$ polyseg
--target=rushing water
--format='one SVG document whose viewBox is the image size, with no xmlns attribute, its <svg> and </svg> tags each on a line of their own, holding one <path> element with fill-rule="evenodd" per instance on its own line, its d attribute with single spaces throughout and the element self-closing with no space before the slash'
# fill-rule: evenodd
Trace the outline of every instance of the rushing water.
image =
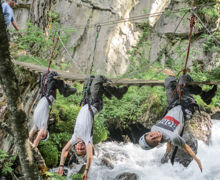
<svg viewBox="0 0 220 180">
<path fill-rule="evenodd" d="M 154 149 L 149 151 L 142 150 L 139 146 L 131 143 L 125 144 L 120 144 L 113 142 L 103 143 L 97 148 L 97 152 L 94 157 L 93 161 L 88 178 L 88 180 L 115 180 L 117 176 L 126 172 L 133 173 L 137 175 L 139 180 L 205 180 L 220 180 L 220 121 L 213 120 L 213 126 L 212 131 L 211 144 L 208 146 L 202 142 L 199 142 L 199 147 L 197 157 L 201 160 L 203 167 L 203 172 L 201 173 L 195 161 L 194 161 L 186 168 L 180 164 L 176 162 L 173 167 L 170 163 L 162 164 L 159 162 L 164 153 L 166 148 L 165 145 L 159 148 Z M 103 164 L 101 160 L 104 154 L 110 161 L 114 167 L 113 169 L 109 168 Z"/>
</svg>

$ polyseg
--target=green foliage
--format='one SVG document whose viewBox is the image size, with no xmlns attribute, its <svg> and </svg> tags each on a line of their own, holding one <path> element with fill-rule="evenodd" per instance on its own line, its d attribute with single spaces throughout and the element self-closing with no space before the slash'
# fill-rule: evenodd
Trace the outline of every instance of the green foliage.
<svg viewBox="0 0 220 180">
<path fill-rule="evenodd" d="M 30 54 L 30 56 L 26 55 L 20 55 L 22 56 L 18 56 L 16 59 L 16 61 L 24 62 L 29 63 L 40 65 L 47 67 L 48 66 L 48 62 L 41 58 L 31 56 Z M 51 68 L 58 69 L 60 69 L 59 66 L 56 65 L 52 63 L 51 66 Z"/>
<path fill-rule="evenodd" d="M 48 178 L 48 179 L 55 180 L 66 180 L 66 177 L 60 175 L 56 173 L 47 172 L 46 174 Z"/>
<path fill-rule="evenodd" d="M 103 141 L 107 139 L 108 135 L 108 131 L 105 125 L 105 121 L 107 121 L 107 119 L 101 117 L 103 116 L 99 115 L 97 117 L 96 115 L 94 120 L 93 135 L 93 140 L 94 144 L 96 144 Z"/>
<path fill-rule="evenodd" d="M 59 174 L 55 173 L 47 172 L 46 174 L 48 178 L 48 179 L 55 180 L 66 180 L 67 178 L 65 176 L 57 175 Z M 69 177 L 68 178 L 69 179 L 76 180 L 81 180 L 81 179 L 83 175 L 84 174 L 76 174 L 72 175 Z"/>
<path fill-rule="evenodd" d="M 0 148 L 0 174 L 4 174 L 5 175 L 9 173 L 10 175 L 13 171 L 12 166 L 16 158 L 16 156 L 11 156 L 2 150 Z"/>
<path fill-rule="evenodd" d="M 193 67 L 193 69 L 190 74 L 194 80 L 195 81 L 210 81 L 219 80 L 220 78 L 220 66 L 219 66 L 213 70 L 209 72 L 205 72 L 201 71 L 201 67 L 197 64 L 195 63 Z M 195 96 L 197 102 L 200 107 L 204 110 L 210 112 L 217 107 L 220 106 L 219 101 L 220 103 L 220 91 L 218 90 L 216 95 L 212 100 L 211 104 L 210 105 L 206 105 L 203 101 L 200 96 Z M 205 85 L 202 86 L 203 90 L 207 91 L 211 89 L 211 86 Z"/>
<path fill-rule="evenodd" d="M 213 19 L 217 19 L 218 17 L 218 12 L 217 8 L 216 8 L 212 6 L 208 7 L 206 7 L 198 10 L 198 14 L 204 14 L 204 15 Z"/>
<path fill-rule="evenodd" d="M 42 141 L 40 142 L 38 147 L 41 153 L 45 160 L 46 165 L 49 167 L 53 167 L 57 165 L 58 161 L 58 153 L 59 153 L 56 147 L 57 146 L 54 146 L 53 142 L 52 142 L 48 140 L 49 141 Z"/>
<path fill-rule="evenodd" d="M 65 44 L 68 40 L 70 36 L 70 34 L 75 30 L 63 31 L 59 36 L 59 40 L 57 30 L 59 30 L 60 26 L 58 22 L 59 16 L 60 15 L 56 13 L 51 11 L 49 14 L 50 21 L 48 33 L 46 33 L 40 28 L 36 26 L 31 23 L 26 24 L 27 28 L 25 28 L 22 32 L 22 37 L 18 36 L 19 37 L 12 40 L 13 48 L 11 48 L 11 52 L 14 57 L 18 56 L 17 58 L 14 58 L 19 61 L 30 62 L 40 65 L 48 66 L 48 62 L 51 56 L 52 56 L 52 52 L 55 46 L 56 41 L 57 41 L 57 45 L 54 51 L 53 57 L 54 59 L 58 56 L 60 56 L 60 49 L 63 48 L 62 44 L 60 40 Z M 55 66 L 58 69 L 64 70 L 70 66 L 71 61 L 66 60 L 65 62 L 60 61 L 55 65 L 54 66 L 54 62 L 51 67 Z M 21 52 L 25 54 L 24 56 L 19 56 L 19 52 Z M 14 31 L 13 33 L 15 36 L 18 32 Z"/>
<path fill-rule="evenodd" d="M 51 10 L 48 14 L 50 20 L 48 21 L 53 22 L 59 22 L 60 20 L 60 14 L 56 12 L 52 11 Z"/>
<path fill-rule="evenodd" d="M 81 180 L 83 175 L 84 174 L 75 174 L 69 177 L 69 178 L 73 180 Z"/>
<path fill-rule="evenodd" d="M 156 114 L 160 115 L 164 109 L 166 103 L 165 100 L 164 96 L 164 92 L 161 87 L 156 87 L 152 88 L 148 87 L 140 87 L 142 88 L 134 87 L 130 87 L 128 91 L 120 101 L 115 99 L 111 100 L 106 100 L 104 109 L 100 114 L 101 118 L 103 118 L 107 119 L 106 123 L 117 128 L 128 128 L 131 124 L 135 124 L 136 122 L 142 118 L 144 113 L 149 110 L 154 114 Z"/>
<path fill-rule="evenodd" d="M 213 37 L 213 36 L 207 34 L 203 34 L 202 36 L 204 39 L 204 43 L 202 44 L 203 48 L 203 50 L 207 55 L 207 53 L 218 52 L 220 53 L 220 47 L 215 44 L 216 43 L 214 38 Z"/>
<path fill-rule="evenodd" d="M 148 36 L 151 30 L 151 28 L 147 19 L 146 22 L 140 24 L 139 27 L 142 31 L 143 31 L 139 38 L 139 41 L 137 45 L 130 51 L 129 50 L 129 55 L 130 65 L 127 74 L 126 74 L 122 77 L 126 77 L 127 75 L 137 71 L 140 72 L 141 72 L 143 67 L 144 67 L 148 64 L 149 60 L 149 58 L 147 53 L 150 49 L 151 42 L 148 41 Z"/>
<path fill-rule="evenodd" d="M 45 37 L 45 35 L 42 29 L 36 26 L 31 23 L 27 23 L 27 28 L 23 30 L 23 36 L 15 40 L 14 43 L 16 43 L 18 49 L 22 49 L 27 51 L 31 53 L 32 55 L 37 56 L 44 59 L 48 56 L 49 51 L 51 48 L 53 44 L 52 38 L 54 34 L 53 32 L 50 36 L 51 37 Z"/>
<path fill-rule="evenodd" d="M 193 1 L 195 5 L 196 3 L 197 5 L 200 4 L 205 4 L 209 3 L 216 2 L 216 0 L 195 0 Z M 185 2 L 192 3 L 192 0 L 184 0 Z"/>
</svg>

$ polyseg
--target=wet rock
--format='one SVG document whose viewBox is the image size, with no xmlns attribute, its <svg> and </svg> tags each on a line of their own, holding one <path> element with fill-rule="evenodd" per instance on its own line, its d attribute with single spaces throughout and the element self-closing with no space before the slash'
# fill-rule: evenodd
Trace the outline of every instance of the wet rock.
<svg viewBox="0 0 220 180">
<path fill-rule="evenodd" d="M 101 163 L 111 169 L 115 168 L 114 167 L 113 163 L 111 163 L 111 161 L 106 158 L 102 158 L 101 162 L 103 162 Z"/>
<path fill-rule="evenodd" d="M 210 119 L 220 120 L 220 110 L 218 111 L 210 117 L 212 118 Z"/>
<path fill-rule="evenodd" d="M 131 124 L 128 128 L 124 129 L 120 128 L 116 128 L 113 126 L 109 126 L 108 129 L 110 133 L 109 136 L 109 140 L 113 141 L 126 142 L 126 143 L 129 142 L 138 143 L 139 138 L 146 132 L 148 131 L 148 129 L 144 127 L 141 123 L 137 122 L 136 124 Z"/>
<path fill-rule="evenodd" d="M 196 112 L 193 116 L 193 118 L 188 121 L 186 121 L 185 126 L 184 134 L 188 134 L 186 133 L 192 134 L 194 135 L 196 139 L 201 140 L 207 144 L 209 144 L 210 139 L 211 135 L 211 131 L 212 125 L 211 120 L 211 116 L 207 113 L 203 111 L 201 111 L 201 115 L 199 112 Z"/>
<path fill-rule="evenodd" d="M 133 173 L 126 172 L 122 174 L 121 174 L 114 178 L 117 180 L 138 180 L 139 178 L 137 174 Z"/>
</svg>

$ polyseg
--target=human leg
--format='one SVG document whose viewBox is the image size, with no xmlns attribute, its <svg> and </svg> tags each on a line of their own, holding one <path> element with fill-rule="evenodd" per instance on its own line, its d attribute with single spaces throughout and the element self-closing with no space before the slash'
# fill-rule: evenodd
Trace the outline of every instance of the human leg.
<svg viewBox="0 0 220 180">
<path fill-rule="evenodd" d="M 207 92 L 203 91 L 202 92 L 200 95 L 203 100 L 206 104 L 210 104 L 212 100 L 212 99 L 215 95 L 217 90 L 217 85 L 214 85 L 212 89 L 208 91 Z"/>
<path fill-rule="evenodd" d="M 40 140 L 41 140 L 44 130 L 44 128 L 41 128 L 40 131 L 39 130 L 37 136 L 34 141 L 33 146 L 36 147 L 38 146 Z"/>
<path fill-rule="evenodd" d="M 34 132 L 34 127 L 30 130 L 29 134 L 29 138 L 31 142 L 34 135 L 35 131 Z"/>
<path fill-rule="evenodd" d="M 168 76 L 165 80 L 165 92 L 166 90 L 167 102 L 169 106 L 174 100 L 175 99 L 179 98 L 178 97 L 177 93 L 174 92 L 174 91 L 176 87 L 177 80 L 176 77 L 172 76 Z"/>
<path fill-rule="evenodd" d="M 125 86 L 121 87 L 109 86 L 105 86 L 104 89 L 106 92 L 106 93 L 114 95 L 116 98 L 120 100 L 121 98 L 122 100 L 123 95 L 127 92 L 128 88 L 128 87 Z"/>
<path fill-rule="evenodd" d="M 61 94 L 65 97 L 67 97 L 75 93 L 76 93 L 77 89 L 75 88 L 71 88 L 71 86 L 67 84 L 65 84 L 63 80 L 57 80 L 57 86 L 60 93 Z"/>
</svg>

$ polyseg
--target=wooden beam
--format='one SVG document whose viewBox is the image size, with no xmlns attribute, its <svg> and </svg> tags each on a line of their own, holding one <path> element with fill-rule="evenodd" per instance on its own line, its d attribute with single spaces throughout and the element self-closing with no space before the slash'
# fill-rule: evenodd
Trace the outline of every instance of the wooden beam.
<svg viewBox="0 0 220 180">
<path fill-rule="evenodd" d="M 117 86 L 121 85 L 128 86 L 164 86 L 164 80 L 153 80 L 127 79 L 119 79 L 113 78 L 112 81 L 112 85 L 116 85 Z M 56 78 L 54 79 L 66 80 L 74 82 L 78 82 L 82 83 L 84 82 L 87 75 L 83 74 L 76 74 L 78 75 L 69 72 L 59 71 L 60 70 L 51 69 L 51 71 L 55 71 L 60 75 L 53 78 Z M 47 67 L 37 65 L 33 64 L 15 61 L 14 60 L 14 64 L 20 67 L 29 71 L 41 73 L 47 70 Z M 200 82 L 191 82 L 188 84 L 196 85 L 214 85 L 212 84 L 220 85 L 220 81 L 204 81 Z"/>
</svg>

